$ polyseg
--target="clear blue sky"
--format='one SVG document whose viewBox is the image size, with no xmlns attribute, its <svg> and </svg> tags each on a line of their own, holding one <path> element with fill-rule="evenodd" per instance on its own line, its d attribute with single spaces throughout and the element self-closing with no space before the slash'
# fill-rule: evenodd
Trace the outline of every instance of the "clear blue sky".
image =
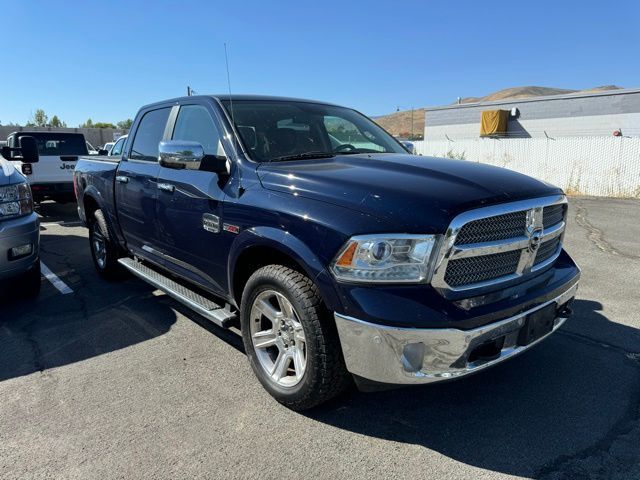
<svg viewBox="0 0 640 480">
<path fill-rule="evenodd" d="M 3 72 L 0 76 L 0 121 L 25 123 L 36 108 L 42 108 L 51 116 L 55 113 L 73 127 L 87 119 L 115 122 L 133 116 L 140 105 L 183 94 L 189 84 L 199 93 L 227 92 L 223 41 L 229 48 L 233 93 L 257 93 L 314 98 L 352 106 L 372 116 L 392 112 L 398 105 L 405 108 L 452 103 L 459 96 L 479 96 L 509 86 L 534 85 L 581 89 L 606 84 L 640 87 L 640 4 L 637 0 L 612 2 L 592 1 L 445 1 L 274 1 L 237 0 L 190 2 L 86 1 L 34 2 L 25 0 L 2 3 L 2 52 Z"/>
</svg>

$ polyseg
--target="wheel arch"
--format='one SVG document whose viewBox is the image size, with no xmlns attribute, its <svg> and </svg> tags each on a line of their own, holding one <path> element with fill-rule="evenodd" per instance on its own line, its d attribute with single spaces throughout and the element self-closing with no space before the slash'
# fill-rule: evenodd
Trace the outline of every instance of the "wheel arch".
<svg viewBox="0 0 640 480">
<path fill-rule="evenodd" d="M 102 210 L 107 227 L 111 236 L 122 246 L 120 238 L 121 238 L 113 222 L 115 221 L 112 217 L 109 209 L 101 194 L 94 186 L 91 185 L 87 187 L 82 196 L 81 217 L 85 224 L 90 227 L 92 221 L 97 210 Z"/>
<path fill-rule="evenodd" d="M 339 305 L 339 298 L 333 285 L 333 281 L 320 259 L 299 239 L 284 231 L 268 227 L 262 228 L 257 227 L 249 231 L 243 232 L 232 245 L 228 260 L 228 281 L 231 297 L 239 307 L 244 287 L 251 274 L 262 267 L 273 264 L 280 264 L 304 274 L 312 280 L 317 287 L 324 302 L 328 309 L 335 311 Z"/>
<path fill-rule="evenodd" d="M 100 208 L 99 202 L 95 199 L 95 196 L 90 193 L 85 193 L 83 196 L 83 207 L 85 223 L 88 225 L 91 223 L 94 213 Z"/>
</svg>

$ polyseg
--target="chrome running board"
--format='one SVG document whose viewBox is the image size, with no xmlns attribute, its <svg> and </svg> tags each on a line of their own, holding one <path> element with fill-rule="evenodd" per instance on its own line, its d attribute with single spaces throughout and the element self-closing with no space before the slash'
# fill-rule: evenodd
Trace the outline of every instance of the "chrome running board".
<svg viewBox="0 0 640 480">
<path fill-rule="evenodd" d="M 221 327 L 226 328 L 230 327 L 236 318 L 236 313 L 231 311 L 229 307 L 222 307 L 211 300 L 180 284 L 146 265 L 131 258 L 122 258 L 117 261 L 124 267 L 136 276 L 150 284 L 214 323 Z"/>
</svg>

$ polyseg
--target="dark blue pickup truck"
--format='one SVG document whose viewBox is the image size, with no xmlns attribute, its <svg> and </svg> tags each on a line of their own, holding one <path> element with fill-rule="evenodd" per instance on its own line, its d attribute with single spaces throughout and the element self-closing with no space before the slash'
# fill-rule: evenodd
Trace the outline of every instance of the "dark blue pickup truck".
<svg viewBox="0 0 640 480">
<path fill-rule="evenodd" d="M 78 161 L 74 176 L 80 216 L 89 228 L 90 246 L 97 271 L 112 280 L 128 270 L 222 327 L 239 326 L 251 366 L 261 383 L 277 400 L 293 409 L 307 409 L 337 395 L 354 380 L 363 389 L 441 381 L 477 372 L 522 352 L 555 331 L 568 317 L 581 273 L 562 246 L 568 204 L 562 190 L 515 172 L 475 163 L 410 155 L 399 142 L 366 117 L 352 109 L 304 100 L 256 96 L 225 95 L 178 98 L 146 106 L 138 112 L 120 158 L 89 156 Z"/>
</svg>

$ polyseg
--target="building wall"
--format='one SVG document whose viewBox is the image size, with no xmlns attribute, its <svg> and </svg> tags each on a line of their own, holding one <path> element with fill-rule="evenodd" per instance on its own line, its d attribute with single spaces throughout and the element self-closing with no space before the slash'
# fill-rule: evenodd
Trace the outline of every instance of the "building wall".
<svg viewBox="0 0 640 480">
<path fill-rule="evenodd" d="M 620 129 L 625 136 L 640 136 L 640 113 L 626 113 L 595 116 L 585 116 L 509 121 L 507 138 L 515 137 L 524 138 L 571 136 L 612 136 L 614 131 Z M 479 112 L 478 121 L 473 123 L 457 124 L 437 126 L 430 126 L 425 128 L 425 140 L 458 140 L 479 138 L 480 129 Z"/>
<path fill-rule="evenodd" d="M 510 118 L 507 137 L 530 138 L 552 136 L 584 136 L 611 135 L 614 130 L 621 129 L 624 136 L 640 136 L 640 90 L 623 90 L 584 95 L 562 95 L 518 100 L 456 105 L 427 109 L 425 113 L 425 140 L 469 139 L 479 137 L 481 111 L 486 110 L 518 108 L 519 113 L 518 118 Z"/>
<path fill-rule="evenodd" d="M 563 188 L 569 194 L 575 194 L 616 197 L 640 198 L 640 137 L 586 136 L 567 137 L 507 138 L 498 139 L 484 138 L 462 139 L 454 141 L 442 140 L 429 140 L 414 142 L 418 154 L 429 156 L 460 158 L 469 161 L 489 164 L 514 170 L 540 179 Z"/>
<path fill-rule="evenodd" d="M 97 148 L 107 142 L 112 142 L 116 138 L 127 133 L 128 130 L 104 128 L 106 129 L 88 128 L 65 128 L 43 127 L 30 127 L 8 126 L 0 126 L 0 140 L 6 140 L 7 136 L 13 132 L 26 130 L 29 131 L 40 131 L 63 132 L 81 133 L 84 134 L 86 140 L 90 142 L 93 146 Z"/>
</svg>

